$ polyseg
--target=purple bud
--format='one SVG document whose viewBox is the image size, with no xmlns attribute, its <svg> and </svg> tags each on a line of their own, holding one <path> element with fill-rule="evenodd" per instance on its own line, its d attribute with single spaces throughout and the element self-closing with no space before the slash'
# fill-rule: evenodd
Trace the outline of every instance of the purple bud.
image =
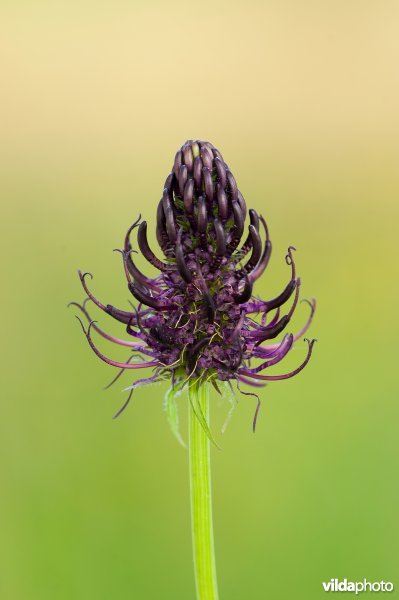
<svg viewBox="0 0 399 600">
<path fill-rule="evenodd" d="M 138 242 L 140 250 L 143 255 L 153 266 L 157 268 L 161 271 L 167 271 L 170 267 L 166 264 L 159 260 L 150 249 L 147 238 L 147 222 L 143 221 L 140 225 L 138 231 Z"/>
<path fill-rule="evenodd" d="M 184 190 L 184 205 L 185 209 L 190 216 L 193 212 L 193 197 L 194 185 L 194 181 L 193 179 L 189 179 L 186 183 Z"/>
<path fill-rule="evenodd" d="M 191 171 L 193 167 L 193 155 L 192 151 L 191 146 L 190 144 L 187 144 L 183 146 L 183 150 L 184 162 L 187 167 L 189 171 Z"/>
<path fill-rule="evenodd" d="M 254 209 L 250 209 L 249 211 L 250 221 L 257 231 L 259 231 L 259 224 L 260 222 L 259 217 L 257 213 Z"/>
<path fill-rule="evenodd" d="M 180 168 L 179 171 L 178 179 L 179 187 L 179 193 L 180 197 L 183 197 L 184 189 L 188 177 L 188 173 L 187 166 L 183 164 Z"/>
<path fill-rule="evenodd" d="M 169 197 L 171 197 L 173 189 L 173 183 L 175 175 L 172 171 L 168 176 L 165 182 L 164 189 L 166 189 L 168 191 Z"/>
<path fill-rule="evenodd" d="M 173 171 L 176 177 L 177 178 L 178 178 L 180 166 L 181 166 L 183 161 L 182 153 L 180 150 L 176 153 L 175 157 Z"/>
<path fill-rule="evenodd" d="M 169 207 L 165 213 L 166 221 L 166 228 L 169 239 L 172 244 L 175 244 L 177 237 L 176 227 L 173 212 L 174 211 L 170 208 Z"/>
<path fill-rule="evenodd" d="M 200 155 L 200 148 L 198 143 L 196 142 L 192 142 L 191 145 L 192 152 L 194 159 Z"/>
<path fill-rule="evenodd" d="M 206 232 L 207 224 L 207 208 L 205 200 L 201 195 L 198 199 L 198 209 L 197 224 L 198 230 L 200 234 L 204 234 Z"/>
<path fill-rule="evenodd" d="M 262 243 L 259 232 L 255 228 L 252 224 L 249 227 L 249 233 L 251 237 L 252 245 L 252 253 L 250 258 L 248 262 L 244 268 L 246 272 L 252 270 L 258 263 L 261 257 L 262 253 Z"/>
<path fill-rule="evenodd" d="M 215 158 L 214 162 L 216 170 L 218 182 L 219 182 L 222 188 L 225 188 L 227 180 L 226 168 L 224 164 L 220 158 Z"/>
<path fill-rule="evenodd" d="M 203 166 L 201 158 L 197 156 L 194 161 L 193 172 L 193 176 L 194 180 L 197 190 L 201 190 L 202 169 Z"/>
<path fill-rule="evenodd" d="M 249 301 L 252 295 L 253 283 L 249 280 L 247 276 L 246 276 L 245 280 L 245 284 L 243 289 L 241 293 L 236 296 L 235 301 L 237 304 L 241 304 L 245 303 Z"/>
<path fill-rule="evenodd" d="M 228 185 L 232 202 L 237 202 L 238 198 L 238 190 L 236 182 L 234 177 L 231 171 L 227 171 L 226 175 L 227 177 Z M 243 213 L 244 215 L 244 211 L 242 211 Z"/>
<path fill-rule="evenodd" d="M 230 253 L 234 251 L 237 247 L 242 236 L 244 228 L 244 220 L 243 215 L 239 206 L 238 202 L 234 202 L 232 205 L 235 227 L 233 228 L 232 237 L 228 247 Z"/>
<path fill-rule="evenodd" d="M 218 206 L 219 218 L 224 221 L 227 219 L 228 215 L 228 202 L 227 197 L 225 191 L 222 186 L 218 183 L 217 186 L 217 196 Z"/>
<path fill-rule="evenodd" d="M 202 146 L 201 149 L 201 157 L 203 165 L 211 171 L 212 171 L 213 161 L 213 157 L 211 151 L 206 147 Z"/>
<path fill-rule="evenodd" d="M 206 167 L 204 167 L 202 171 L 204 182 L 205 193 L 209 204 L 210 205 L 212 204 L 214 192 L 211 171 Z"/>
<path fill-rule="evenodd" d="M 221 222 L 217 219 L 215 219 L 214 224 L 215 231 L 216 237 L 216 253 L 218 257 L 223 257 L 226 252 L 226 237 L 224 228 Z"/>
<path fill-rule="evenodd" d="M 244 220 L 245 220 L 247 212 L 245 199 L 244 198 L 239 190 L 237 195 L 239 204 L 242 212 L 244 216 Z"/>
<path fill-rule="evenodd" d="M 157 240 L 162 250 L 165 252 L 169 241 L 166 230 L 166 223 L 162 198 L 158 204 L 157 213 L 157 221 L 156 234 Z"/>
</svg>

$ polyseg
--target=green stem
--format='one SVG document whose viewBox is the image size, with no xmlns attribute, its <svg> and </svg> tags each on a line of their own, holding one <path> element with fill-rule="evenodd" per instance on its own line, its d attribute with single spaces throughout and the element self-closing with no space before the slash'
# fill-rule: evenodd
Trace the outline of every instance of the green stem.
<svg viewBox="0 0 399 600">
<path fill-rule="evenodd" d="M 209 396 L 208 385 L 195 382 L 190 385 L 189 392 L 190 397 L 189 410 L 189 453 L 190 475 L 191 503 L 192 530 L 194 562 L 197 596 L 197 600 L 218 600 L 213 533 L 211 490 L 210 445 L 209 436 L 200 420 L 204 420 L 209 427 Z"/>
</svg>

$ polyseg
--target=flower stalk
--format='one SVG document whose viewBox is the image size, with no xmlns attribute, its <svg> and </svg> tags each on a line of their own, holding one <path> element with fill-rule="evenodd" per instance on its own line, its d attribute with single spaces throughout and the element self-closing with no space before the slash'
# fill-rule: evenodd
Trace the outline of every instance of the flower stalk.
<svg viewBox="0 0 399 600">
<path fill-rule="evenodd" d="M 209 427 L 209 385 L 195 381 L 189 386 L 189 457 L 191 504 L 192 538 L 197 600 L 218 600 L 218 595 L 215 560 L 213 528 L 212 511 L 211 477 L 210 450 L 210 439 L 200 420 L 204 418 Z"/>
</svg>

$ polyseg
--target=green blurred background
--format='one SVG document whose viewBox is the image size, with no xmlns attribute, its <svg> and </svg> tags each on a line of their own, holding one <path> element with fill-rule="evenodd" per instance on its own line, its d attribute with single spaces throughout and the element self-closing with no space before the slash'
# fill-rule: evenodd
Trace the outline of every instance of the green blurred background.
<svg viewBox="0 0 399 600">
<path fill-rule="evenodd" d="M 279 292 L 290 274 L 283 258 L 288 244 L 295 244 L 303 297 L 317 296 L 318 308 L 311 335 L 319 338 L 311 364 L 297 378 L 266 387 L 256 435 L 252 435 L 253 398 L 241 398 L 226 434 L 219 434 L 228 406 L 213 396 L 212 424 L 223 450 L 213 452 L 215 534 L 221 600 L 323 599 L 322 581 L 338 578 L 398 581 L 398 452 L 397 317 L 398 277 L 397 260 L 399 113 L 399 4 L 393 0 L 204 2 L 2 1 L 0 9 L 1 99 L 1 144 L 2 348 L 0 597 L 9 600 L 194 599 L 189 518 L 187 455 L 170 434 L 163 410 L 164 386 L 140 389 L 122 419 L 110 420 L 123 401 L 122 385 L 101 391 L 116 372 L 93 356 L 67 302 L 84 298 L 75 269 L 93 271 L 92 289 L 105 301 L 126 308 L 128 298 L 120 257 L 111 250 L 121 246 L 124 232 L 140 211 L 154 225 L 155 209 L 177 148 L 188 138 L 208 139 L 221 149 L 248 203 L 267 217 L 274 246 L 271 264 L 256 291 L 268 298 Z M 280 369 L 287 370 L 305 356 L 305 345 L 301 341 Z M 296 312 L 295 329 L 307 318 L 307 307 L 303 303 Z M 123 332 L 112 320 L 93 311 L 110 330 Z M 126 355 L 103 343 L 100 347 L 118 359 Z M 185 436 L 186 400 L 181 399 L 182 427 Z"/>
</svg>

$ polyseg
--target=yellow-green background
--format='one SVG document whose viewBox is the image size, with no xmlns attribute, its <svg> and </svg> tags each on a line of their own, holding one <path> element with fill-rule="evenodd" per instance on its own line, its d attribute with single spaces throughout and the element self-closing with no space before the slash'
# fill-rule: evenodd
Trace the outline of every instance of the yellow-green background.
<svg viewBox="0 0 399 600">
<path fill-rule="evenodd" d="M 128 296 L 119 255 L 111 253 L 140 211 L 150 223 L 152 240 L 156 205 L 177 148 L 188 138 L 208 139 L 222 151 L 247 201 L 267 217 L 274 246 L 271 264 L 256 291 L 267 298 L 279 292 L 290 274 L 283 257 L 288 245 L 295 243 L 303 296 L 317 296 L 318 310 L 311 334 L 319 338 L 310 366 L 295 379 L 267 386 L 256 435 L 251 434 L 254 399 L 242 397 L 226 434 L 218 434 L 228 407 L 213 398 L 213 425 L 224 450 L 213 453 L 215 535 L 221 600 L 323 599 L 321 582 L 333 578 L 390 580 L 399 587 L 397 317 L 398 282 L 399 6 L 394 0 L 200 2 L 2 1 L 0 9 L 1 102 L 0 125 L 2 309 L 0 598 L 7 600 L 194 599 L 188 502 L 187 453 L 172 439 L 162 409 L 163 386 L 139 390 L 122 419 L 110 420 L 124 399 L 119 384 L 105 393 L 101 388 L 115 373 L 90 352 L 67 301 L 83 299 L 76 268 L 93 271 L 92 289 L 105 301 L 126 308 Z M 280 369 L 287 370 L 303 359 L 305 347 L 302 341 Z M 92 312 L 112 331 L 123 331 L 105 316 Z M 308 313 L 302 303 L 293 324 L 298 328 Z M 101 342 L 109 355 L 122 359 L 126 354 Z M 185 435 L 186 410 L 182 399 L 182 427 Z"/>
</svg>

